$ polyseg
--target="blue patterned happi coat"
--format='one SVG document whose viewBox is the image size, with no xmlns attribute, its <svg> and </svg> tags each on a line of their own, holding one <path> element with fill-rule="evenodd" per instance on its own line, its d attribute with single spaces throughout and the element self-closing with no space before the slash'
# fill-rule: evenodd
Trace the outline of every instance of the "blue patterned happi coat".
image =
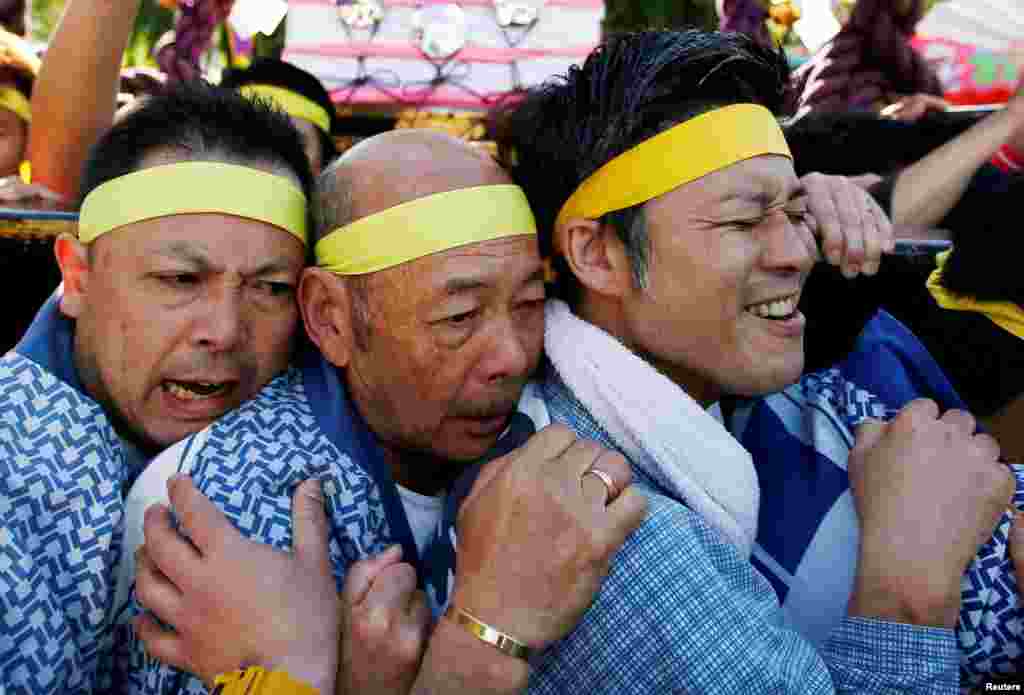
<svg viewBox="0 0 1024 695">
<path fill-rule="evenodd" d="M 801 382 L 777 394 L 736 404 L 728 428 L 752 454 L 762 492 L 758 530 L 752 562 L 775 588 L 790 623 L 817 644 L 823 643 L 830 629 L 845 615 L 856 571 L 859 527 L 849 485 L 847 459 L 854 442 L 854 429 L 867 418 L 887 420 L 913 398 L 928 397 L 939 403 L 941 409 L 968 409 L 923 345 L 896 319 L 881 311 L 865 328 L 850 355 L 833 369 L 804 377 Z M 1012 517 L 1006 513 L 962 578 L 962 606 L 956 632 L 961 654 L 961 681 L 964 686 L 978 686 L 993 675 L 1017 674 L 1024 670 L 1024 623 L 1019 589 L 1007 543 Z M 1013 505 L 1024 509 L 1024 466 L 1010 465 L 1018 483 Z"/>
<path fill-rule="evenodd" d="M 63 318 L 51 298 L 17 350 L 0 359 L 0 618 L 0 694 L 79 695 L 106 693 L 206 693 L 199 680 L 147 659 L 129 624 L 139 610 L 130 581 L 126 591 L 119 591 L 118 579 L 132 560 L 125 529 L 138 529 L 142 511 L 128 506 L 138 486 L 154 482 L 149 470 L 131 470 L 117 434 L 99 406 L 84 394 L 73 367 L 73 322 Z M 197 484 L 247 536 L 282 549 L 291 545 L 291 497 L 296 485 L 307 478 L 321 479 L 332 529 L 330 551 L 339 588 L 351 563 L 395 543 L 403 544 L 405 561 L 418 562 L 414 540 L 378 443 L 353 408 L 335 369 L 310 349 L 257 396 L 204 431 L 203 446 L 191 446 L 198 434 L 172 448 L 189 450 L 189 472 Z"/>
<path fill-rule="evenodd" d="M 222 418 L 206 430 L 181 442 L 150 465 L 163 468 L 156 477 L 161 491 L 166 479 L 165 457 L 177 458 L 179 466 L 246 536 L 284 550 L 291 546 L 291 498 L 297 484 L 308 478 L 321 480 L 331 529 L 329 550 L 339 591 L 351 564 L 396 543 L 403 545 L 403 560 L 418 566 L 417 549 L 396 488 L 379 444 L 350 403 L 336 369 L 311 350 L 302 354 L 296 366 L 269 384 L 258 396 Z M 147 658 L 142 644 L 135 637 L 129 622 L 141 609 L 130 588 L 116 604 L 116 634 L 115 678 L 121 693 L 149 695 L 187 693 L 199 695 L 207 692 L 200 680 Z M 128 517 L 131 530 L 141 525 L 141 507 L 130 506 Z M 134 486 L 152 485 L 146 469 Z"/>
<path fill-rule="evenodd" d="M 59 315 L 56 298 L 49 300 L 16 350 L 0 358 L 0 619 L 0 693 L 63 694 L 107 692 L 111 689 L 113 633 L 110 625 L 114 580 L 121 553 L 124 511 L 122 491 L 137 471 L 129 470 L 119 438 L 98 404 L 84 394 L 72 364 L 73 336 L 71 322 Z"/>
</svg>

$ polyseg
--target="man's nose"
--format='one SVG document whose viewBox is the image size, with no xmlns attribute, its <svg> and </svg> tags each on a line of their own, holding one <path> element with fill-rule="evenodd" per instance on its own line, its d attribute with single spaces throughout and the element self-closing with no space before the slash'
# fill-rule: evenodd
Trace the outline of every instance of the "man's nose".
<svg viewBox="0 0 1024 695">
<path fill-rule="evenodd" d="M 770 222 L 764 233 L 762 260 L 764 267 L 775 271 L 807 273 L 817 260 L 817 247 L 809 245 L 808 238 L 810 230 L 801 230 L 789 217 L 786 213 L 780 211 Z"/>
<path fill-rule="evenodd" d="M 241 287 L 225 285 L 210 290 L 197 308 L 197 315 L 193 321 L 192 342 L 196 345 L 215 352 L 231 351 L 245 340 L 247 334 L 244 299 Z"/>
<path fill-rule="evenodd" d="M 517 325 L 513 316 L 509 316 L 502 319 L 495 329 L 492 343 L 489 347 L 489 354 L 484 358 L 483 365 L 485 370 L 485 381 L 489 383 L 511 378 L 523 378 L 529 369 L 531 363 L 528 336 L 524 335 L 522 327 Z"/>
</svg>

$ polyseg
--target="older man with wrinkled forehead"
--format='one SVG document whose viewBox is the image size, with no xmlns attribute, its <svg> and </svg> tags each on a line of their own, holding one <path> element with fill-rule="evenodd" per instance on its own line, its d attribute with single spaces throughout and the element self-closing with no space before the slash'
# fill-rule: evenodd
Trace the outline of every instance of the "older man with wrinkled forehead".
<svg viewBox="0 0 1024 695">
<path fill-rule="evenodd" d="M 305 270 L 298 295 L 306 331 L 315 346 L 252 401 L 161 455 L 142 475 L 129 499 L 134 510 L 165 498 L 164 483 L 175 472 L 188 472 L 197 485 L 249 538 L 286 548 L 293 525 L 287 503 L 289 486 L 310 476 L 322 481 L 331 532 L 330 559 L 336 579 L 348 577 L 354 563 L 397 543 L 406 563 L 388 593 L 422 626 L 429 618 L 428 597 L 422 593 L 426 553 L 442 517 L 446 487 L 467 465 L 521 447 L 536 430 L 515 406 L 539 360 L 544 332 L 544 281 L 533 218 L 522 192 L 491 159 L 458 140 L 432 132 L 396 131 L 363 142 L 326 170 L 319 183 L 314 267 Z M 487 490 L 478 490 L 477 512 L 466 519 L 477 534 L 464 542 L 457 609 L 437 628 L 418 678 L 447 693 L 466 688 L 448 675 L 467 668 L 479 684 L 518 690 L 527 682 L 529 654 L 565 634 L 586 608 L 606 570 L 608 559 L 642 515 L 643 503 L 628 486 L 630 478 L 622 458 L 556 427 L 537 434 Z M 165 630 L 150 616 L 135 621 L 150 653 L 200 677 L 186 679 L 171 667 L 140 659 L 141 645 L 122 662 L 145 693 L 183 683 L 186 691 L 198 693 L 220 673 L 258 661 L 228 621 L 203 621 L 203 605 L 226 616 L 252 579 L 220 544 L 192 546 L 176 534 L 166 508 L 145 518 L 146 543 L 135 597 L 176 632 Z M 324 640 L 312 640 L 293 675 L 327 691 L 335 680 L 336 648 Z M 344 638 L 343 647 L 366 655 L 342 660 L 367 677 L 395 666 L 379 658 L 392 644 L 373 650 L 357 638 Z M 255 642 L 290 649 L 270 626 L 288 623 L 268 616 Z M 175 509 L 194 521 L 188 486 L 173 481 Z M 291 582 L 281 585 L 282 602 L 309 603 Z M 122 630 L 140 608 L 127 588 Z M 185 530 L 198 539 L 217 535 L 186 520 Z M 199 587 L 202 576 L 216 576 L 226 591 Z M 269 569 L 261 585 L 274 584 Z"/>
</svg>

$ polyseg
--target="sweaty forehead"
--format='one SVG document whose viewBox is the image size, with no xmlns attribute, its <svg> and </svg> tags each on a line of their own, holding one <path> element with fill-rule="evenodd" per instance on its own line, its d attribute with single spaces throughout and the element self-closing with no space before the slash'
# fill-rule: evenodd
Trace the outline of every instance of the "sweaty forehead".
<svg viewBox="0 0 1024 695">
<path fill-rule="evenodd" d="M 775 156 L 760 156 L 731 165 L 678 188 L 649 202 L 648 209 L 652 211 L 661 208 L 685 208 L 704 211 L 720 206 L 749 205 L 766 206 L 788 200 L 800 194 L 801 188 L 791 161 L 787 157 Z"/>
<path fill-rule="evenodd" d="M 389 287 L 412 305 L 431 304 L 448 296 L 477 292 L 514 292 L 527 283 L 543 280 L 543 270 L 536 237 L 531 235 L 497 239 L 464 246 L 428 256 L 369 276 L 379 280 L 382 292 L 390 293 L 385 287 Z"/>
<path fill-rule="evenodd" d="M 173 262 L 195 271 L 230 271 L 248 274 L 267 270 L 300 271 L 304 263 L 305 250 L 301 243 L 291 234 L 264 222 L 215 213 L 195 213 L 170 216 L 137 222 L 100 237 L 91 244 L 103 264 L 120 258 L 127 260 L 133 258 L 144 264 Z"/>
</svg>

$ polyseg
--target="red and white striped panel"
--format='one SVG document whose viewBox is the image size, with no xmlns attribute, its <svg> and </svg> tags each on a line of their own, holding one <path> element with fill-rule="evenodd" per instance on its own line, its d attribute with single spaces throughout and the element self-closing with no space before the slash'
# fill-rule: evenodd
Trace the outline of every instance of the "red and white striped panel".
<svg viewBox="0 0 1024 695">
<path fill-rule="evenodd" d="M 492 0 L 465 0 L 455 3 L 438 0 L 379 0 L 384 7 L 384 16 L 374 36 L 364 29 L 347 32 L 342 24 L 336 0 L 289 0 L 288 30 L 284 58 L 312 72 L 325 83 L 337 103 L 473 109 L 484 109 L 518 85 L 530 86 L 567 71 L 571 65 L 581 63 L 599 41 L 604 10 L 603 0 L 547 0 L 539 10 L 538 20 L 527 34 L 515 26 L 502 31 Z M 420 50 L 414 38 L 416 9 L 432 6 L 458 4 L 465 16 L 466 40 L 463 49 L 446 60 L 431 61 Z M 351 84 L 358 75 L 362 58 L 364 72 L 373 78 L 359 87 Z M 440 74 L 448 77 L 442 83 L 430 82 Z"/>
</svg>

